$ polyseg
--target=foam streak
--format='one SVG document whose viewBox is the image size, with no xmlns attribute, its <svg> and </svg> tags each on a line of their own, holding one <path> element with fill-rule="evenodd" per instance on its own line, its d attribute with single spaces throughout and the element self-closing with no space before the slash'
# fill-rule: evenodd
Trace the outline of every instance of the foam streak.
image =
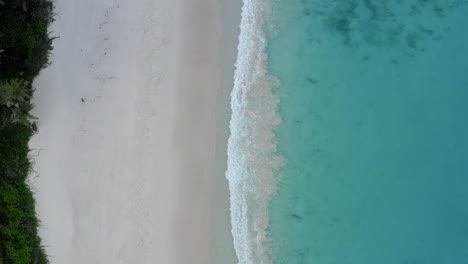
<svg viewBox="0 0 468 264">
<path fill-rule="evenodd" d="M 266 230 L 268 226 L 268 202 L 275 193 L 276 185 L 273 172 L 282 165 L 282 159 L 275 155 L 276 149 L 273 130 L 281 121 L 276 109 L 279 99 L 272 93 L 272 88 L 278 85 L 278 81 L 267 74 L 266 65 L 266 55 L 264 51 L 266 44 L 265 34 L 263 30 L 267 4 L 261 0 L 245 0 L 242 10 L 241 29 L 233 90 L 231 94 L 231 100 L 232 116 L 230 124 L 231 134 L 228 143 L 228 168 L 226 174 L 228 180 L 231 197 L 231 212 L 232 230 L 236 252 L 241 264 L 268 264 L 272 262 L 268 257 L 269 253 L 265 245 L 267 238 Z"/>
</svg>

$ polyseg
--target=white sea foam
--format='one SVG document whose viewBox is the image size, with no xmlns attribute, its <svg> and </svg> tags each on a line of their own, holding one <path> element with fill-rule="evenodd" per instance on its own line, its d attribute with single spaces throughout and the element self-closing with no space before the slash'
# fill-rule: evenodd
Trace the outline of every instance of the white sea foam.
<svg viewBox="0 0 468 264">
<path fill-rule="evenodd" d="M 266 230 L 268 226 L 268 202 L 277 189 L 273 172 L 282 165 L 282 159 L 275 154 L 276 148 L 273 130 L 281 121 L 276 109 L 279 99 L 272 93 L 272 88 L 278 85 L 278 81 L 267 74 L 266 66 L 266 55 L 264 51 L 266 44 L 264 29 L 265 18 L 267 11 L 267 5 L 266 0 L 245 0 L 242 10 L 241 31 L 239 38 L 238 55 L 235 74 L 234 86 L 231 96 L 232 117 L 230 123 L 231 134 L 228 143 L 228 168 L 226 174 L 228 179 L 231 198 L 231 211 L 232 231 L 236 253 L 241 264 L 266 264 L 271 263 L 268 250 L 265 245 L 267 238 Z"/>
</svg>

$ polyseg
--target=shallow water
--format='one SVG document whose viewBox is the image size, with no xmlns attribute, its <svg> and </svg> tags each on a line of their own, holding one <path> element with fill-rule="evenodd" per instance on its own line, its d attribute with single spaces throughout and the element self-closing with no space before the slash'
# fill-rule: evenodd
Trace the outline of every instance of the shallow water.
<svg viewBox="0 0 468 264">
<path fill-rule="evenodd" d="M 266 2 L 257 0 L 262 8 L 261 25 L 265 39 L 262 47 L 266 60 L 262 67 L 268 72 L 257 71 L 257 81 L 238 85 L 239 90 L 244 89 L 243 112 L 256 113 L 246 121 L 231 122 L 231 133 L 249 138 L 249 148 L 235 148 L 237 140 L 230 141 L 230 156 L 249 156 L 249 162 L 230 162 L 227 175 L 231 185 L 231 211 L 238 206 L 243 213 L 233 218 L 233 225 L 246 226 L 240 233 L 234 226 L 234 237 L 244 237 L 237 240 L 237 254 L 248 256 L 240 259 L 241 263 L 315 263 L 319 264 L 388 263 L 468 263 L 468 118 L 468 33 L 466 27 L 468 20 L 468 1 L 416 0 L 348 0 L 336 1 L 314 0 L 274 0 Z M 243 244 L 251 249 L 239 250 L 239 241 L 256 241 Z M 264 188 L 271 191 L 257 193 Z M 259 124 L 259 119 L 270 124 Z M 254 151 L 261 154 L 248 155 Z M 262 151 L 265 146 L 271 151 Z"/>
</svg>

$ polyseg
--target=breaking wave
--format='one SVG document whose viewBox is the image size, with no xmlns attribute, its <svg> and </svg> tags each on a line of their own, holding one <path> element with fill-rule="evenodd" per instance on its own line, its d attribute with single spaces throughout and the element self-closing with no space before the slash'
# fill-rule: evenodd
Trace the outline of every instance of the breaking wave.
<svg viewBox="0 0 468 264">
<path fill-rule="evenodd" d="M 241 264 L 266 264 L 271 263 L 268 250 L 265 244 L 268 240 L 266 231 L 268 226 L 268 202 L 276 191 L 276 185 L 274 173 L 282 164 L 282 158 L 276 155 L 276 147 L 273 130 L 281 121 L 276 109 L 279 99 L 271 90 L 279 84 L 276 79 L 268 75 L 266 64 L 267 56 L 264 51 L 266 46 L 266 39 L 264 29 L 264 23 L 268 10 L 266 1 L 260 0 L 244 0 L 242 11 L 238 51 L 234 81 L 234 86 L 231 96 L 232 117 L 230 123 L 231 134 L 228 143 L 228 165 L 226 176 L 229 182 L 231 210 L 232 231 L 236 253 Z"/>
</svg>

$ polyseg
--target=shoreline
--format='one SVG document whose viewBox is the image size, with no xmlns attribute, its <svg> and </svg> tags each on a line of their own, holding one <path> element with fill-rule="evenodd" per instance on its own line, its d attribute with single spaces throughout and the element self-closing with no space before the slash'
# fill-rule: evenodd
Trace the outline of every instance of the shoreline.
<svg viewBox="0 0 468 264">
<path fill-rule="evenodd" d="M 233 87 L 235 64 L 237 57 L 237 53 L 238 39 L 240 31 L 240 19 L 242 0 L 220 0 L 221 6 L 221 17 L 220 58 L 221 80 L 217 98 L 216 117 L 217 121 L 216 136 L 216 161 L 212 180 L 214 185 L 212 197 L 212 209 L 213 207 L 211 231 L 212 232 L 211 253 L 211 263 L 216 264 L 220 263 L 225 264 L 237 264 L 238 260 L 234 249 L 230 210 L 230 196 L 227 179 L 225 174 L 227 167 L 227 143 L 230 132 L 229 125 L 231 114 L 230 100 L 231 100 L 230 94 Z"/>
<path fill-rule="evenodd" d="M 216 189 L 213 177 L 216 142 L 216 96 L 220 81 L 219 59 L 219 6 L 216 0 L 183 1 L 173 2 L 143 0 L 131 3 L 112 0 L 96 2 L 89 0 L 75 3 L 56 1 L 58 16 L 51 30 L 61 37 L 55 43 L 51 66 L 42 72 L 36 81 L 35 109 L 33 114 L 39 117 L 38 132 L 31 141 L 30 147 L 40 152 L 34 168 L 39 176 L 32 179 L 32 185 L 36 188 L 37 210 L 42 223 L 40 232 L 52 263 L 155 263 L 209 263 L 211 251 L 212 190 Z"/>
</svg>

